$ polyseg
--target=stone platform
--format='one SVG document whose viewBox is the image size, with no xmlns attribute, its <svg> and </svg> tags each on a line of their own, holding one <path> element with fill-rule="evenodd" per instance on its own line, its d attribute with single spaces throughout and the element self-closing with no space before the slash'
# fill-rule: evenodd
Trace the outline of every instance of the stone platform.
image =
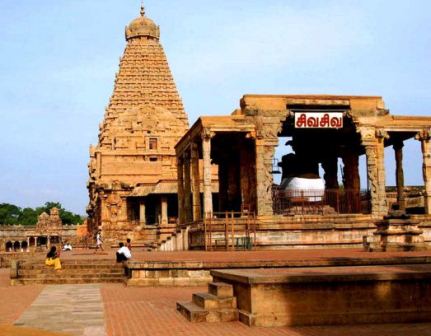
<svg viewBox="0 0 431 336">
<path fill-rule="evenodd" d="M 340 249 L 336 250 L 255 251 L 239 252 L 181 252 L 149 253 L 145 254 L 147 260 L 133 260 L 128 262 L 127 267 L 128 278 L 127 286 L 205 286 L 213 280 L 210 271 L 216 269 L 256 269 L 312 267 L 388 265 L 422 264 L 431 263 L 431 252 L 398 253 L 364 252 L 359 250 Z"/>
<path fill-rule="evenodd" d="M 215 270 L 211 272 L 215 282 L 233 285 L 233 291 L 236 298 L 240 321 L 250 326 L 262 326 L 266 327 L 281 326 L 334 325 L 388 323 L 409 323 L 431 321 L 431 264 L 405 264 L 394 266 L 316 267 L 289 269 Z"/>
</svg>

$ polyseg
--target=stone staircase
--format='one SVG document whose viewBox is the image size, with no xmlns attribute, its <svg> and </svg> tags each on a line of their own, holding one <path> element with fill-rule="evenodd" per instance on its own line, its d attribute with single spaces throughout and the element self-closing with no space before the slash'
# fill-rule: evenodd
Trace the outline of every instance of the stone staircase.
<svg viewBox="0 0 431 336">
<path fill-rule="evenodd" d="M 237 307 L 237 302 L 236 298 L 233 294 L 233 287 L 229 284 L 221 282 L 213 282 L 208 284 L 208 293 L 199 293 L 193 294 L 192 302 L 177 302 L 177 310 L 187 319 L 192 322 L 221 322 L 238 321 L 239 313 Z"/>
<path fill-rule="evenodd" d="M 43 260 L 37 261 L 19 261 L 11 265 L 11 274 L 10 276 L 12 285 L 43 284 L 77 284 L 100 283 L 125 283 L 126 279 L 125 270 L 122 264 L 118 264 L 110 260 L 62 260 L 62 270 L 56 271 L 51 267 L 45 266 Z"/>
</svg>

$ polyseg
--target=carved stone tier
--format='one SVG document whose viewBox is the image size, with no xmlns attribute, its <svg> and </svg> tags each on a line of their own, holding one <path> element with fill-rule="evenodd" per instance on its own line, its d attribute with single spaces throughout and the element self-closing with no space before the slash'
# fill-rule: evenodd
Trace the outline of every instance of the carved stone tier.
<svg viewBox="0 0 431 336">
<path fill-rule="evenodd" d="M 402 213 L 399 211 L 384 217 L 383 221 L 378 221 L 376 225 L 377 229 L 373 236 L 368 243 L 366 247 L 367 251 L 416 251 L 427 250 L 427 246 L 424 242 L 423 231 L 417 227 L 420 222 L 412 220 L 410 216 Z"/>
</svg>

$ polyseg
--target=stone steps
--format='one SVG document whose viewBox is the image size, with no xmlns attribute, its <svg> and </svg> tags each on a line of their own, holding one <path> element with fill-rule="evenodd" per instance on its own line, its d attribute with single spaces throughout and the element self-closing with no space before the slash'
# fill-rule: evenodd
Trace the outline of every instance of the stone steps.
<svg viewBox="0 0 431 336">
<path fill-rule="evenodd" d="M 43 272 L 34 273 L 28 272 L 19 272 L 17 277 L 28 278 L 37 278 L 41 279 L 53 277 L 58 278 L 62 277 L 75 278 L 88 278 L 97 277 L 101 278 L 114 277 L 124 278 L 124 272 L 115 272 L 97 273 L 93 272 L 89 273 L 82 273 L 70 272 L 62 270 L 61 271 Z"/>
<path fill-rule="evenodd" d="M 221 298 L 229 297 L 233 297 L 234 296 L 233 291 L 233 287 L 230 285 L 223 282 L 212 282 L 208 284 L 208 289 L 209 293 Z"/>
<path fill-rule="evenodd" d="M 81 271 L 88 271 L 92 270 L 96 272 L 99 272 L 105 270 L 120 271 L 124 269 L 123 265 L 119 266 L 115 266 L 103 265 L 104 266 L 96 265 L 72 265 L 66 264 L 62 262 L 62 268 L 66 270 L 73 270 L 78 272 Z M 36 265 L 28 266 L 27 266 L 20 264 L 19 266 L 20 270 L 33 271 L 41 270 L 46 269 L 50 269 L 46 266 L 44 261 L 42 261 Z M 41 266 L 45 266 L 42 269 Z"/>
<path fill-rule="evenodd" d="M 110 260 L 83 260 L 66 260 L 62 261 L 62 269 L 56 272 L 52 266 L 49 267 L 44 264 L 44 260 L 29 262 L 20 262 L 17 267 L 16 272 L 11 272 L 11 285 L 24 284 L 74 284 L 97 283 L 123 283 L 126 279 L 125 271 L 122 264 L 118 264 Z"/>
<path fill-rule="evenodd" d="M 24 285 L 45 284 L 79 284 L 102 283 L 124 283 L 125 281 L 123 277 L 119 278 L 120 277 L 102 278 L 97 277 L 95 278 L 48 278 L 44 279 L 36 278 L 20 278 L 11 280 L 11 285 Z"/>
<path fill-rule="evenodd" d="M 192 322 L 221 322 L 238 321 L 239 317 L 237 306 L 237 301 L 235 296 L 233 296 L 233 289 L 232 285 L 220 282 L 215 283 L 210 283 L 208 286 L 208 293 L 199 293 L 193 294 L 192 302 L 177 302 L 177 310 L 187 319 Z"/>
</svg>

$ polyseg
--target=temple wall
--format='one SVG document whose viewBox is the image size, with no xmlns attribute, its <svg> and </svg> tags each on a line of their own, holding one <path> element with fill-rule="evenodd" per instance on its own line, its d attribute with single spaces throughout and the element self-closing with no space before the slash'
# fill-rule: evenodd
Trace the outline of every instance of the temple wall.
<svg viewBox="0 0 431 336">
<path fill-rule="evenodd" d="M 43 236 L 47 236 L 50 234 L 48 233 L 35 232 L 36 227 L 32 226 L 8 225 L 0 225 L 0 252 L 6 251 L 5 246 L 7 242 L 12 242 L 12 244 L 15 242 L 22 242 L 27 241 L 27 239 L 31 237 Z M 62 237 L 63 241 L 68 240 L 73 244 L 78 238 L 77 233 L 77 225 L 64 225 L 62 229 L 55 232 Z"/>
</svg>

